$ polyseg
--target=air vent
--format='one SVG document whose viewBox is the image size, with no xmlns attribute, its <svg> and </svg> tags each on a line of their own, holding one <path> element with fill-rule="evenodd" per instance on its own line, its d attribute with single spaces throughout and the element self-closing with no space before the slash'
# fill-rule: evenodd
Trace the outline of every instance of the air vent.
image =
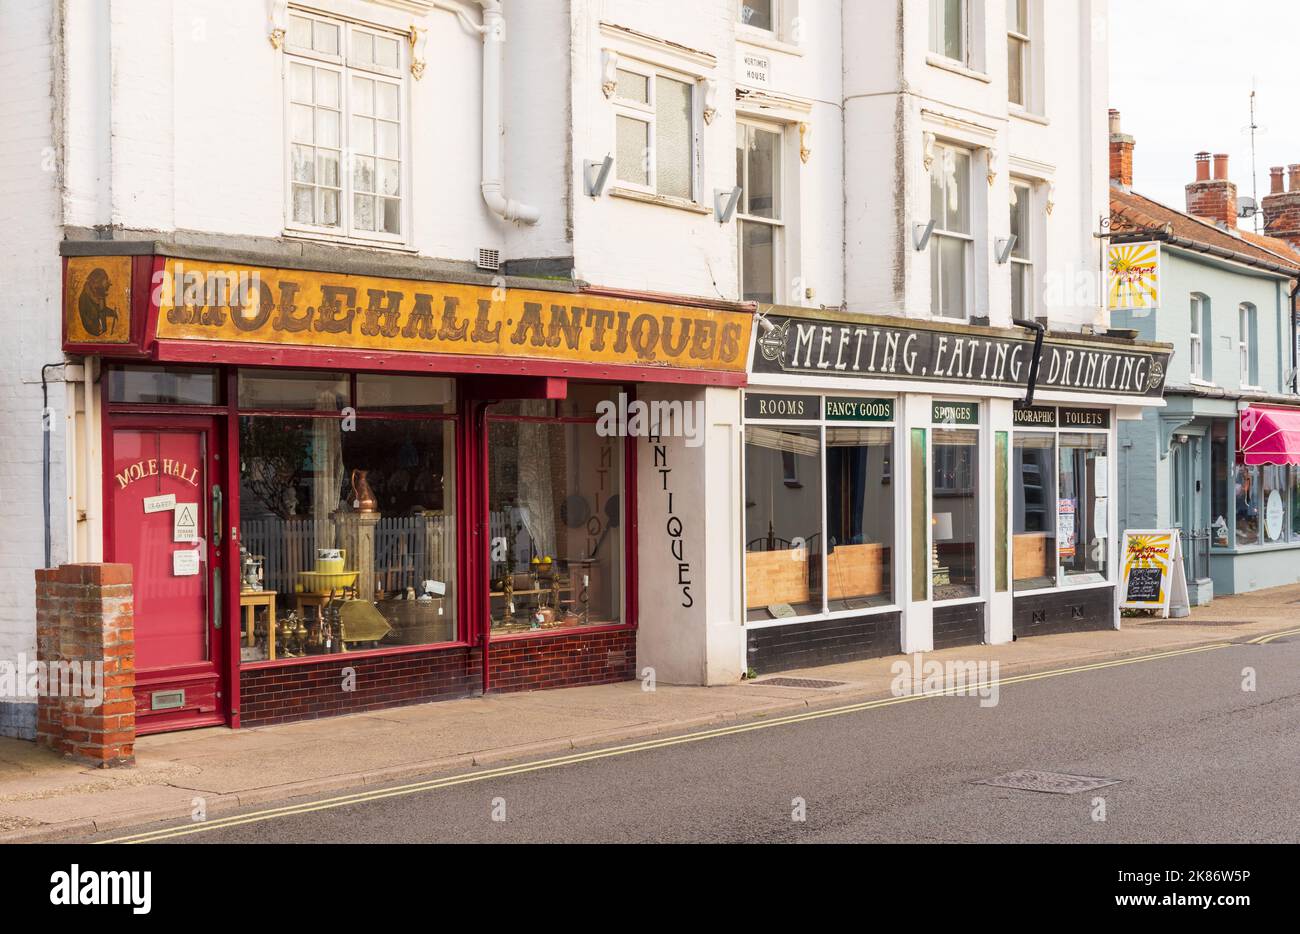
<svg viewBox="0 0 1300 934">
<path fill-rule="evenodd" d="M 478 258 L 477 265 L 479 269 L 495 272 L 500 270 L 500 255 L 499 250 L 480 248 L 478 252 Z"/>
</svg>

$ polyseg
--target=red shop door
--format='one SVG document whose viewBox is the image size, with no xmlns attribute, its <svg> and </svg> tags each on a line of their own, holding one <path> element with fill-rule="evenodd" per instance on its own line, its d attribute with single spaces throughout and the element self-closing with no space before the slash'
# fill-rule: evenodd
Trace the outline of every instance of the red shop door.
<svg viewBox="0 0 1300 934">
<path fill-rule="evenodd" d="M 226 723 L 221 595 L 221 491 L 217 466 L 217 426 L 213 419 L 159 416 L 148 421 L 115 419 L 111 435 L 110 536 L 105 549 L 107 560 L 133 564 L 137 732 L 146 733 Z"/>
</svg>

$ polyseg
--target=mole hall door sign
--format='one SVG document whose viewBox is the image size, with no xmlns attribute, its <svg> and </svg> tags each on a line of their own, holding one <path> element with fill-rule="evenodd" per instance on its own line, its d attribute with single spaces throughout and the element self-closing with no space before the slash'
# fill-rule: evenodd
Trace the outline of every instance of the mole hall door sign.
<svg viewBox="0 0 1300 934">
<path fill-rule="evenodd" d="M 744 372 L 753 316 L 747 312 L 573 293 L 351 275 L 259 267 L 230 268 L 219 264 L 169 259 L 156 290 L 157 338 L 448 354 L 544 358 L 549 360 Z"/>
</svg>

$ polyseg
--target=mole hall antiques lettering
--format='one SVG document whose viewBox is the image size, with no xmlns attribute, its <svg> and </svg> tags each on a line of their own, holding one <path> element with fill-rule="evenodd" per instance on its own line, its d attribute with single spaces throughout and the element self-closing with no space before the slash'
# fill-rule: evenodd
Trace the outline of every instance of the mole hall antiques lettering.
<svg viewBox="0 0 1300 934">
<path fill-rule="evenodd" d="M 752 323 L 749 312 L 683 306 L 595 295 L 253 267 L 232 270 L 209 263 L 184 262 L 184 277 L 173 275 L 175 260 L 169 259 L 157 289 L 157 338 L 434 353 L 505 356 L 743 372 Z M 249 290 L 230 290 L 222 302 L 208 303 L 205 290 L 185 288 L 184 278 L 207 281 L 222 273 L 255 283 Z"/>
<path fill-rule="evenodd" d="M 1033 357 L 1033 340 L 963 329 L 938 329 L 892 325 L 864 317 L 861 321 L 798 319 L 768 314 L 773 329 L 757 337 L 753 373 L 884 378 L 1012 386 L 1026 386 Z M 1037 382 L 1038 388 L 1159 398 L 1163 391 L 1169 353 L 1144 349 L 1133 349 L 1097 342 L 1087 345 L 1050 336 L 1044 341 Z"/>
</svg>

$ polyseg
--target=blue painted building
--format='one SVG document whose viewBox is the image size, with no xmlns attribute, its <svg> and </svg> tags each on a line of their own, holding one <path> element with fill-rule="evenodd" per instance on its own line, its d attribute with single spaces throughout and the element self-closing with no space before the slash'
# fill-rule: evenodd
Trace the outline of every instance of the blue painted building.
<svg viewBox="0 0 1300 934">
<path fill-rule="evenodd" d="M 1286 242 L 1239 228 L 1236 187 L 1228 178 L 1226 155 L 1203 153 L 1196 155 L 1196 177 L 1187 187 L 1187 210 L 1175 210 L 1131 191 L 1132 138 L 1119 132 L 1118 114 L 1112 110 L 1110 244 L 1150 244 L 1158 250 L 1158 308 L 1113 312 L 1112 328 L 1136 330 L 1142 339 L 1172 343 L 1175 349 L 1167 376 L 1164 409 L 1146 409 L 1141 419 L 1119 423 L 1119 512 L 1123 528 L 1178 528 L 1183 532 L 1184 554 L 1193 604 L 1206 602 L 1214 596 L 1300 582 L 1300 446 L 1282 430 L 1290 425 L 1300 432 L 1300 397 L 1296 390 L 1296 281 L 1300 274 L 1300 255 Z"/>
</svg>

